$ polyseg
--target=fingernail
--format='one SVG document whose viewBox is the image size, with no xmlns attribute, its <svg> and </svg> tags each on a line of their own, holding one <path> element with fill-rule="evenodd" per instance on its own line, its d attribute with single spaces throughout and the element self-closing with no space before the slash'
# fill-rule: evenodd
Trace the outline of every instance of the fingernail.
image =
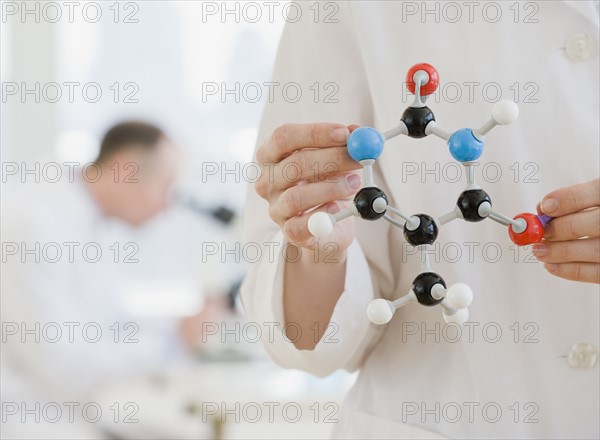
<svg viewBox="0 0 600 440">
<path fill-rule="evenodd" d="M 356 174 L 350 174 L 347 178 L 348 185 L 354 190 L 360 188 L 361 182 L 361 177 Z"/>
<path fill-rule="evenodd" d="M 547 247 L 547 245 L 538 243 L 533 246 L 533 252 L 536 257 L 542 257 L 546 255 L 548 250 Z"/>
<path fill-rule="evenodd" d="M 334 142 L 339 143 L 344 142 L 346 141 L 349 134 L 348 128 L 344 127 L 334 129 L 331 133 L 331 140 Z"/>
<path fill-rule="evenodd" d="M 542 201 L 541 205 L 541 209 L 544 214 L 549 214 L 555 211 L 558 207 L 558 203 L 555 199 L 551 198 L 547 198 Z"/>
<path fill-rule="evenodd" d="M 544 265 L 547 271 L 548 270 L 550 272 L 556 272 L 558 269 L 559 265 L 555 263 L 545 263 L 545 265 Z"/>
</svg>

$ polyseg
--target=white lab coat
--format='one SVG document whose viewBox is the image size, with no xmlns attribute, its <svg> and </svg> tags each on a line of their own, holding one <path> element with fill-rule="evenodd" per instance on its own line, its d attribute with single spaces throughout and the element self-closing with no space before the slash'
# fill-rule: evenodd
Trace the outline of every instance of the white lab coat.
<svg viewBox="0 0 600 440">
<path fill-rule="evenodd" d="M 118 221 L 104 217 L 81 182 L 64 180 L 55 184 L 29 184 L 23 194 L 3 204 L 2 244 L 17 243 L 19 250 L 14 256 L 10 247 L 3 248 L 2 295 L 2 311 L 3 333 L 2 356 L 3 365 L 2 402 L 26 403 L 26 408 L 33 408 L 37 401 L 43 406 L 49 402 L 80 402 L 80 407 L 91 402 L 101 386 L 137 374 L 146 373 L 162 367 L 177 355 L 183 353 L 174 322 L 153 320 L 137 315 L 128 303 L 126 296 L 131 281 L 127 276 L 127 270 L 143 262 L 143 246 L 130 228 Z M 58 424 L 49 422 L 42 417 L 40 423 L 32 423 L 32 416 L 28 416 L 29 423 L 21 423 L 21 413 L 6 417 L 2 431 L 14 438 L 82 438 L 82 430 L 98 429 L 97 425 L 87 423 L 79 416 L 73 424 L 61 417 Z M 23 245 L 29 250 L 34 250 L 37 242 L 38 256 L 22 253 Z M 138 251 L 132 255 L 133 248 L 124 248 L 129 241 L 138 244 Z M 140 263 L 123 263 L 127 255 Z M 72 259 L 66 243 L 72 243 Z M 96 249 L 101 249 L 101 257 L 97 257 Z M 23 327 L 34 333 L 24 334 Z M 12 324 L 19 326 L 16 335 Z M 109 409 L 104 407 L 104 420 Z M 62 254 L 58 259 L 57 246 Z M 120 253 L 115 253 L 115 242 Z"/>
<path fill-rule="evenodd" d="M 356 220 L 356 238 L 349 249 L 345 287 L 330 321 L 336 324 L 313 351 L 299 351 L 278 332 L 263 339 L 272 358 L 284 367 L 302 369 L 323 377 L 340 368 L 361 371 L 335 426 L 334 435 L 341 438 L 598 438 L 599 386 L 598 362 L 588 369 L 573 368 L 565 358 L 573 344 L 583 342 L 599 347 L 599 286 L 571 282 L 551 276 L 523 248 L 516 254 L 505 228 L 491 221 L 472 224 L 457 220 L 440 228 L 438 249 L 431 257 L 432 268 L 450 284 L 463 281 L 472 287 L 475 295 L 468 324 L 457 341 L 454 327 L 444 325 L 440 307 L 428 308 L 412 303 L 399 310 L 387 326 L 369 324 L 365 308 L 375 298 L 395 299 L 407 293 L 420 268 L 419 256 L 406 247 L 402 231 L 383 221 L 371 222 Z M 285 28 L 272 80 L 283 84 L 295 81 L 310 97 L 294 104 L 280 100 L 267 105 L 258 139 L 261 143 L 273 129 L 284 123 L 328 121 L 372 126 L 382 131 L 395 127 L 410 98 L 404 90 L 404 77 L 409 67 L 421 61 L 437 66 L 446 98 L 428 100 L 439 126 L 450 132 L 462 127 L 478 128 L 488 119 L 495 99 L 491 85 L 487 85 L 487 101 L 481 96 L 484 85 L 496 82 L 505 98 L 518 100 L 521 116 L 512 126 L 498 127 L 486 137 L 486 148 L 476 175 L 478 182 L 491 196 L 495 209 L 512 216 L 520 212 L 535 212 L 536 203 L 550 190 L 596 178 L 599 174 L 599 114 L 598 17 L 597 2 L 538 2 L 537 23 L 514 22 L 508 3 L 502 3 L 503 18 L 494 24 L 476 15 L 472 24 L 465 15 L 459 23 L 408 18 L 403 23 L 401 2 L 353 2 L 341 5 L 336 24 L 302 20 Z M 423 139 L 397 138 L 387 143 L 375 169 L 375 179 L 394 204 L 410 214 L 422 212 L 437 217 L 451 210 L 460 192 L 465 188 L 465 176 L 454 182 L 457 169 L 443 141 L 432 136 Z M 251 264 L 242 292 L 243 303 L 251 321 L 284 323 L 282 301 L 283 264 L 280 251 L 275 259 L 265 257 Z M 285 244 L 277 225 L 268 218 L 268 204 L 249 189 L 245 219 L 248 242 Z M 588 58 L 576 62 L 568 57 L 564 42 L 576 33 L 587 33 L 596 44 Z M 314 102 L 309 86 L 331 82 L 339 85 L 338 103 Z M 457 103 L 450 102 L 455 96 L 451 83 L 459 83 L 463 96 Z M 471 103 L 467 94 L 469 82 L 479 82 Z M 522 172 L 516 177 L 514 162 Z"/>
</svg>

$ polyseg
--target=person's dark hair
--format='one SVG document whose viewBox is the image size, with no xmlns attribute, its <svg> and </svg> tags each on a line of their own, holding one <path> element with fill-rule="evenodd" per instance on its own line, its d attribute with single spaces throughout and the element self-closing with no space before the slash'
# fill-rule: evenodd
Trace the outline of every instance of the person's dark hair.
<svg viewBox="0 0 600 440">
<path fill-rule="evenodd" d="M 99 154 L 95 162 L 97 164 L 103 163 L 111 156 L 120 151 L 131 148 L 143 148 L 149 150 L 153 150 L 160 138 L 165 136 L 164 132 L 158 127 L 149 123 L 138 121 L 127 121 L 118 124 L 109 129 L 104 136 L 101 142 Z"/>
</svg>

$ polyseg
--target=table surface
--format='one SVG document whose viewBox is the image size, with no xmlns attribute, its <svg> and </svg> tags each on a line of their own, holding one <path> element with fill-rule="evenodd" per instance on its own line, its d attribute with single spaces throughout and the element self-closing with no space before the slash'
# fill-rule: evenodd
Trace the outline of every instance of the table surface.
<svg viewBox="0 0 600 440">
<path fill-rule="evenodd" d="M 327 438 L 334 425 L 344 396 L 353 383 L 356 376 L 341 371 L 323 380 L 297 370 L 285 370 L 263 358 L 251 360 L 206 361 L 191 359 L 173 366 L 164 372 L 106 386 L 97 393 L 96 400 L 106 407 L 116 404 L 122 409 L 118 417 L 102 418 L 103 429 L 120 438 L 177 439 L 226 438 Z"/>
</svg>

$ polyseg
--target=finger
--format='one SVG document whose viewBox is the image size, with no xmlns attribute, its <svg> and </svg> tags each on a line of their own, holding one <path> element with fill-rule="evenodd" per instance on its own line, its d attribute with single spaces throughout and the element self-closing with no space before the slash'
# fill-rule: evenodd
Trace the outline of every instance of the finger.
<svg viewBox="0 0 600 440">
<path fill-rule="evenodd" d="M 291 155 L 275 166 L 273 170 L 269 171 L 273 192 L 280 192 L 295 185 L 300 181 L 317 182 L 326 180 L 330 182 L 339 180 L 339 175 L 354 170 L 361 168 L 360 164 L 352 159 L 348 155 L 346 147 L 336 147 L 324 149 L 306 149 Z"/>
<path fill-rule="evenodd" d="M 544 238 L 551 241 L 561 241 L 572 240 L 584 237 L 596 237 L 600 236 L 600 209 L 591 209 L 593 210 L 584 211 L 555 218 L 545 227 Z"/>
<path fill-rule="evenodd" d="M 325 211 L 331 214 L 335 214 L 342 210 L 347 209 L 350 202 L 345 202 L 332 202 L 325 204 L 314 210 L 303 214 L 303 215 L 291 218 L 283 226 L 283 232 L 287 239 L 298 244 L 303 247 L 311 247 L 318 242 L 320 246 L 330 243 L 335 243 L 343 248 L 349 246 L 352 236 L 344 232 L 348 228 L 353 228 L 353 222 L 348 219 L 341 221 L 335 225 L 334 232 L 327 237 L 325 242 L 322 238 L 315 237 L 311 234 L 308 228 L 308 223 L 311 216 L 316 212 Z"/>
<path fill-rule="evenodd" d="M 324 148 L 345 145 L 349 132 L 348 128 L 342 124 L 326 123 L 317 123 L 313 124 L 285 124 L 275 129 L 268 140 L 261 146 L 257 152 L 257 159 L 260 165 L 268 163 L 277 163 L 297 150 L 305 148 Z"/>
<path fill-rule="evenodd" d="M 543 213 L 550 216 L 556 217 L 574 213 L 588 208 L 600 206 L 600 179 L 594 179 L 594 180 L 584 183 L 563 188 L 554 191 L 545 196 L 540 204 L 540 208 Z"/>
<path fill-rule="evenodd" d="M 283 225 L 282 230 L 286 238 L 291 242 L 295 242 L 305 246 L 310 246 L 316 239 L 310 232 L 308 228 L 308 222 L 312 214 L 321 211 L 325 211 L 332 214 L 340 210 L 335 202 L 331 202 L 320 207 L 308 213 L 288 219 Z"/>
<path fill-rule="evenodd" d="M 590 239 L 584 239 L 568 241 L 554 242 L 544 241 L 533 246 L 533 254 L 541 261 L 549 263 L 590 262 L 600 264 L 600 238 L 592 238 Z"/>
<path fill-rule="evenodd" d="M 326 203 L 343 199 L 356 193 L 360 187 L 361 183 L 360 177 L 356 174 L 343 175 L 334 183 L 321 182 L 309 184 L 293 186 L 282 193 L 275 203 L 271 204 L 270 209 L 270 214 L 273 220 L 280 224 L 291 218 L 299 215 L 308 210 Z"/>
<path fill-rule="evenodd" d="M 547 271 L 555 276 L 569 280 L 600 284 L 600 265 L 592 263 L 564 263 L 562 264 L 548 263 L 544 265 Z"/>
<path fill-rule="evenodd" d="M 541 201 L 537 203 L 536 208 L 537 215 L 542 216 L 540 215 L 545 215 L 542 209 L 542 201 Z"/>
</svg>

